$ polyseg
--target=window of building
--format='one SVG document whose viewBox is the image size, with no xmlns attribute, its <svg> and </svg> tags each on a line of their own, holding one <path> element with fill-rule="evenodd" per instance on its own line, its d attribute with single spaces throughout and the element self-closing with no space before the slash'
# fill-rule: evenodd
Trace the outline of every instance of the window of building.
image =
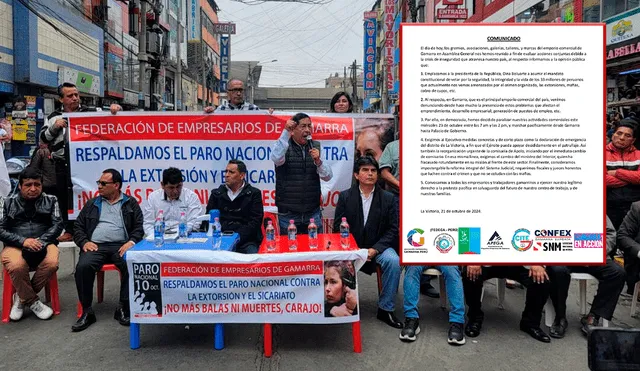
<svg viewBox="0 0 640 371">
<path fill-rule="evenodd" d="M 638 7 L 638 0 L 603 0 L 603 9 L 602 20 L 606 19 L 621 13 L 628 10 L 633 8 L 628 6 Z"/>
</svg>

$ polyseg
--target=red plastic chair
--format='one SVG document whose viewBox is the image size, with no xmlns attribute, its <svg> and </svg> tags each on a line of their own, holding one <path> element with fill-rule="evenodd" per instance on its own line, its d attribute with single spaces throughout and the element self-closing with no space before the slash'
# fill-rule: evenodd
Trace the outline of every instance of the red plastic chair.
<svg viewBox="0 0 640 371">
<path fill-rule="evenodd" d="M 104 277 L 106 271 L 118 271 L 121 278 L 121 273 L 114 264 L 104 264 L 100 271 L 96 272 L 97 278 L 97 302 L 102 304 L 104 293 Z M 78 301 L 77 306 L 77 316 L 79 319 L 82 315 L 82 305 L 80 301 Z"/>
<path fill-rule="evenodd" d="M 10 277 L 7 271 L 3 269 L 4 273 L 3 284 L 2 320 L 3 324 L 10 322 L 10 313 L 13 302 L 13 295 L 16 291 L 13 285 Z M 50 303 L 55 315 L 60 315 L 60 310 L 59 291 L 56 271 L 51 276 L 49 282 L 46 284 L 45 289 L 46 301 Z"/>
</svg>

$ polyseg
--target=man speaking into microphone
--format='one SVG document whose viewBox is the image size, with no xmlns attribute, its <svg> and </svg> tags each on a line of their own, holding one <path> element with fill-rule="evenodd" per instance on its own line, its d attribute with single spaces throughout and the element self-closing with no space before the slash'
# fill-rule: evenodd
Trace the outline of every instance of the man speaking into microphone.
<svg viewBox="0 0 640 371">
<path fill-rule="evenodd" d="M 322 233 L 322 219 L 320 206 L 321 198 L 321 191 L 320 180 L 329 181 L 333 175 L 330 167 L 323 163 L 320 154 L 321 143 L 312 140 L 312 125 L 310 117 L 303 113 L 298 113 L 286 122 L 285 127 L 280 137 L 273 145 L 271 159 L 275 163 L 276 179 L 276 205 L 278 209 L 280 234 L 286 235 L 290 220 L 294 220 L 298 234 L 306 234 L 310 219 L 313 218 L 315 223 L 318 227 L 318 233 Z"/>
</svg>

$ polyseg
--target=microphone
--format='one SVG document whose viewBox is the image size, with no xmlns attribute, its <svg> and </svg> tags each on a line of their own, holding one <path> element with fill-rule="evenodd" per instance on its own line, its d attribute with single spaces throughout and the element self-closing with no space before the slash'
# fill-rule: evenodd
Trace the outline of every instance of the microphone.
<svg viewBox="0 0 640 371">
<path fill-rule="evenodd" d="M 310 147 L 310 149 L 313 149 L 312 135 L 308 135 L 307 137 L 306 135 L 306 139 Z"/>
</svg>

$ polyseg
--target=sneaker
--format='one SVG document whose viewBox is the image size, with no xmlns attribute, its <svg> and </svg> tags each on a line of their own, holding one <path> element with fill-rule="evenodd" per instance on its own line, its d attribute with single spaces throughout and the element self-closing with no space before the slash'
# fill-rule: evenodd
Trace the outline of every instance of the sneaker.
<svg viewBox="0 0 640 371">
<path fill-rule="evenodd" d="M 21 302 L 19 297 L 18 296 L 16 292 L 13 296 L 13 304 L 10 313 L 10 319 L 14 321 L 18 321 L 23 317 L 24 311 L 24 306 Z"/>
<path fill-rule="evenodd" d="M 45 305 L 38 299 L 30 306 L 31 311 L 36 315 L 39 319 L 46 320 L 51 318 L 53 314 L 53 310 L 49 307 Z"/>
<path fill-rule="evenodd" d="M 448 343 L 454 345 L 464 345 L 466 341 L 464 336 L 463 329 L 464 325 L 460 323 L 455 323 L 451 322 L 448 333 Z"/>
<path fill-rule="evenodd" d="M 400 340 L 404 341 L 411 342 L 416 340 L 416 336 L 420 333 L 419 320 L 418 318 L 406 318 L 405 320 L 404 327 L 401 332 L 399 336 Z"/>
</svg>

